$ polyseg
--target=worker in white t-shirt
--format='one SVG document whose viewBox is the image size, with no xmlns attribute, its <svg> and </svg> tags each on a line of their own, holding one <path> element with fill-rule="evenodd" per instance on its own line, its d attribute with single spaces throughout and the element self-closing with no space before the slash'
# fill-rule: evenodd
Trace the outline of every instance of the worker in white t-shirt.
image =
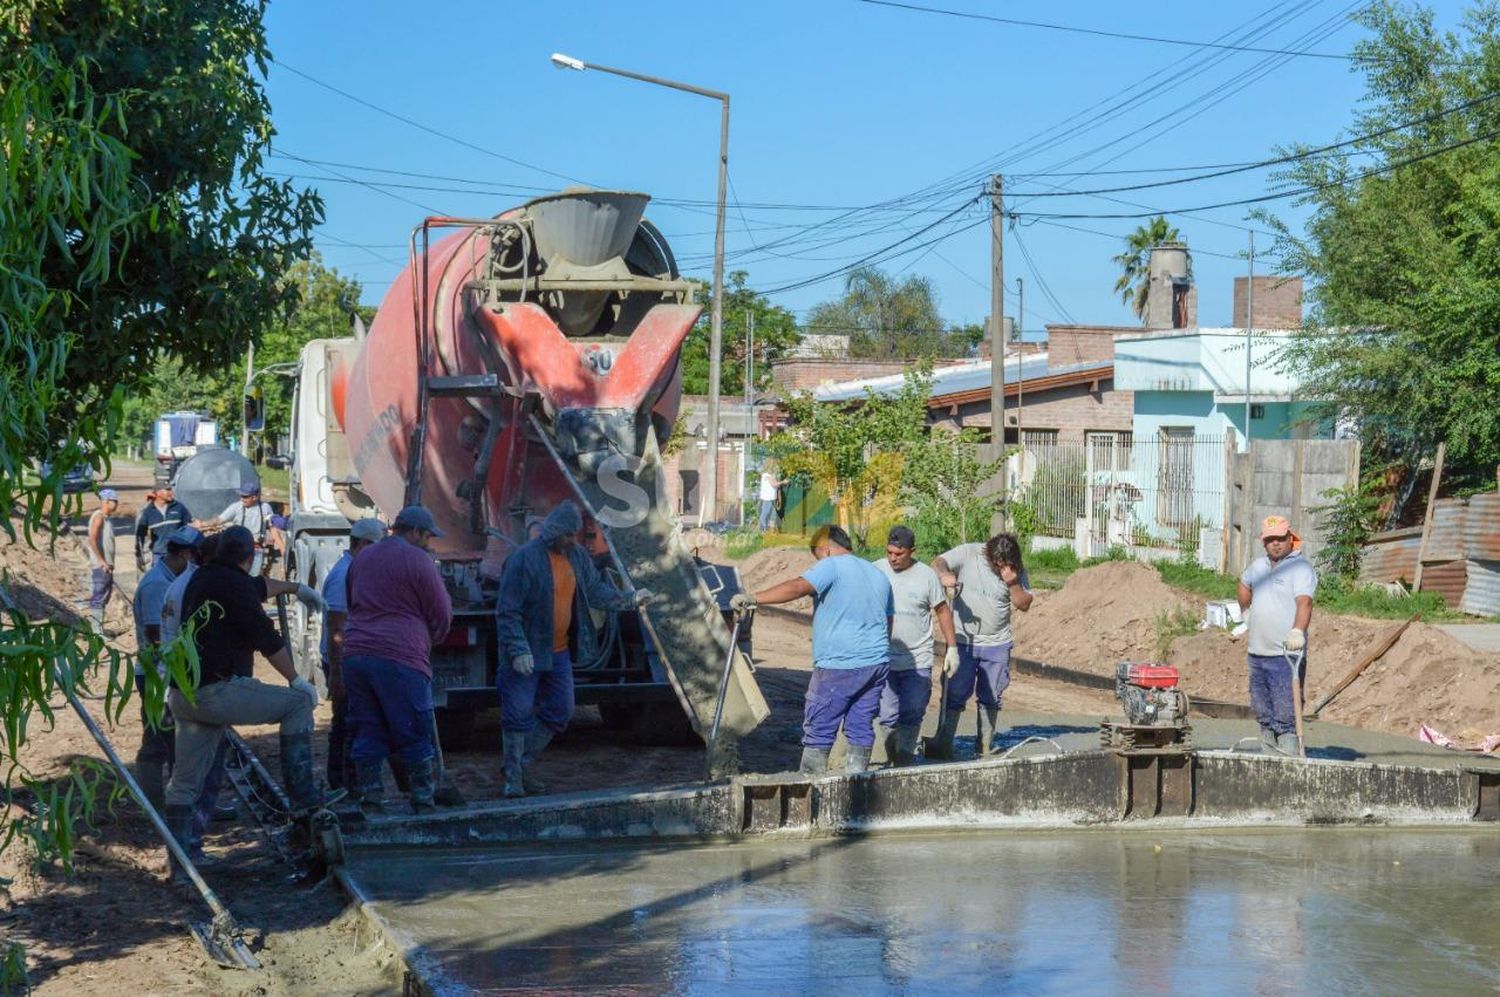
<svg viewBox="0 0 1500 997">
<path fill-rule="evenodd" d="M 759 528 L 762 533 L 770 531 L 772 522 L 775 516 L 775 508 L 779 490 L 781 484 L 773 467 L 769 465 L 761 470 L 758 495 L 759 505 Z"/>
</svg>

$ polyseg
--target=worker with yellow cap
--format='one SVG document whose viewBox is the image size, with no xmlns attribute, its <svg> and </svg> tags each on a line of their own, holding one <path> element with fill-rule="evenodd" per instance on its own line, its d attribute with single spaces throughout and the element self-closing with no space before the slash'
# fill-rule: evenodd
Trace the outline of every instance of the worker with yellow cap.
<svg viewBox="0 0 1500 997">
<path fill-rule="evenodd" d="M 1305 683 L 1307 636 L 1318 579 L 1314 569 L 1301 552 L 1301 541 L 1285 516 L 1273 515 L 1264 518 L 1260 534 L 1265 553 L 1246 568 L 1238 582 L 1238 603 L 1247 616 L 1250 702 L 1259 722 L 1262 741 L 1268 753 L 1300 755 L 1297 731 L 1292 677 L 1293 655 L 1299 670 L 1295 687 L 1300 692 Z"/>
</svg>

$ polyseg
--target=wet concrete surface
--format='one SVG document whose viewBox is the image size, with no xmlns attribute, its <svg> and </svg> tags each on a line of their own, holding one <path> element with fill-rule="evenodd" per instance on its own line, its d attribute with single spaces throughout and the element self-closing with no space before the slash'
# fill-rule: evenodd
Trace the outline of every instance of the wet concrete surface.
<svg viewBox="0 0 1500 997">
<path fill-rule="evenodd" d="M 356 854 L 352 871 L 438 993 L 521 989 L 697 993 L 814 991 L 837 986 L 842 992 L 1337 993 L 1494 992 L 1500 985 L 1500 837 L 1495 830 L 1411 831 L 1347 829 L 1241 832 L 1155 832 L 1144 830 L 866 837 L 695 846 L 539 848 Z"/>
</svg>

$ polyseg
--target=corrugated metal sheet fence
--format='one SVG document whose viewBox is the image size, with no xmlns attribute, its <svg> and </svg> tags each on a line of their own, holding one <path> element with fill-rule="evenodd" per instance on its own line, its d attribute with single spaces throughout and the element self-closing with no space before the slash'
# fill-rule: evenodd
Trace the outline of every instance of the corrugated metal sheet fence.
<svg viewBox="0 0 1500 997">
<path fill-rule="evenodd" d="M 1471 614 L 1485 616 L 1500 615 L 1500 492 L 1476 495 L 1466 499 L 1441 499 L 1434 508 L 1432 526 L 1425 548 L 1421 548 L 1421 528 L 1405 529 L 1377 535 L 1364 549 L 1360 575 L 1361 582 L 1401 582 L 1411 585 L 1420 555 L 1423 568 L 1421 590 L 1439 592 L 1450 606 Z"/>
</svg>

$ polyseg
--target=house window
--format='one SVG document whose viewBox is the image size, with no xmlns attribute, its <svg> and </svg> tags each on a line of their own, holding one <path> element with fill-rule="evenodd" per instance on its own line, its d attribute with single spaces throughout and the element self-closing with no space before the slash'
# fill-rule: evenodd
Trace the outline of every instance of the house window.
<svg viewBox="0 0 1500 997">
<path fill-rule="evenodd" d="M 1059 431 L 1055 429 L 1023 430 L 1023 446 L 1030 449 L 1042 447 L 1051 448 L 1057 446 Z"/>
<path fill-rule="evenodd" d="M 1177 527 L 1187 524 L 1193 517 L 1194 495 L 1194 467 L 1195 433 L 1193 427 L 1161 427 L 1159 438 L 1159 458 L 1157 478 L 1157 522 L 1163 525 Z"/>
<path fill-rule="evenodd" d="M 1095 471 L 1128 471 L 1131 464 L 1131 451 L 1132 433 L 1125 431 L 1086 431 L 1085 436 L 1090 468 Z"/>
</svg>

